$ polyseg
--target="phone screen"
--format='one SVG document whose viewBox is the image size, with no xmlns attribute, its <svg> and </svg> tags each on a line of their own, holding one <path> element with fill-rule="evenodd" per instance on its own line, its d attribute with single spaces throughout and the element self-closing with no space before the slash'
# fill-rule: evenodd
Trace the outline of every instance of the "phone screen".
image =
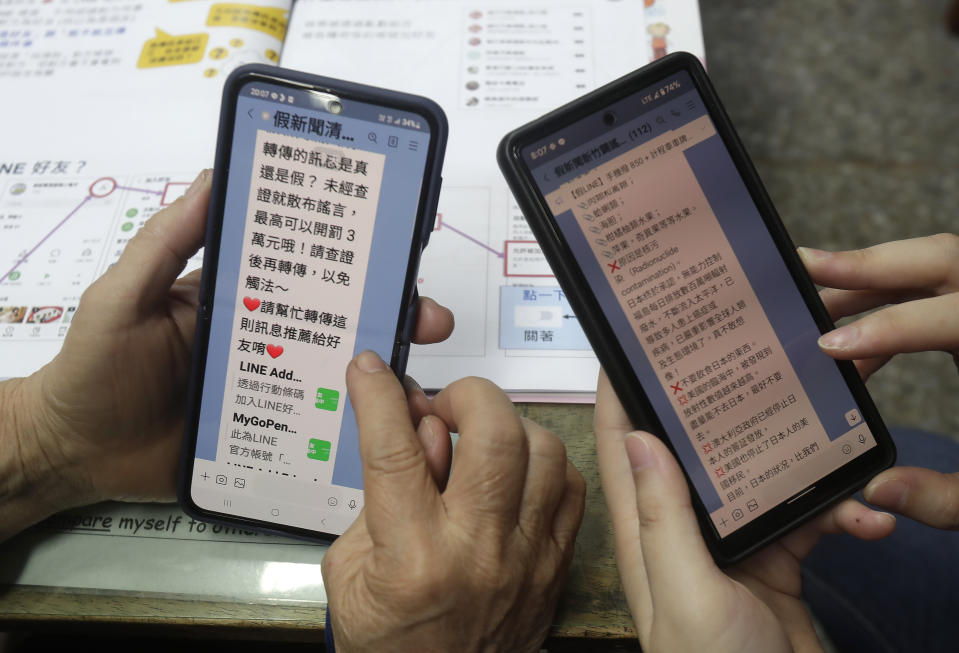
<svg viewBox="0 0 959 653">
<path fill-rule="evenodd" d="M 340 96 L 338 104 L 329 105 L 329 96 L 294 86 L 253 80 L 239 87 L 234 120 L 206 364 L 204 373 L 190 497 L 198 507 L 216 513 L 324 533 L 341 534 L 358 515 L 364 501 L 356 422 L 344 381 L 346 366 L 357 352 L 369 349 L 391 361 L 401 310 L 431 137 L 428 121 L 421 116 Z"/>
<path fill-rule="evenodd" d="M 690 75 L 683 70 L 577 121 L 520 151 L 565 239 L 721 538 L 728 536 L 837 469 L 876 446 L 876 441 L 836 363 L 817 348 L 818 329 Z"/>
</svg>

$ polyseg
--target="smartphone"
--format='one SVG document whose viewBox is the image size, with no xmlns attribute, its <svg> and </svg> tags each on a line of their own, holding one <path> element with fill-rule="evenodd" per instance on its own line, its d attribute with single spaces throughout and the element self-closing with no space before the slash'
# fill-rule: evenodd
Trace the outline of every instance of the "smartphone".
<svg viewBox="0 0 959 653">
<path fill-rule="evenodd" d="M 896 459 L 893 443 L 852 362 L 831 360 L 817 347 L 818 336 L 834 327 L 698 59 L 678 52 L 638 70 L 511 132 L 500 143 L 497 159 L 509 185 L 604 369 L 635 426 L 658 434 L 676 455 L 688 480 L 705 540 L 718 564 L 734 563 L 857 489 Z"/>
<path fill-rule="evenodd" d="M 435 219 L 448 126 L 442 108 L 425 98 L 264 65 L 240 67 L 225 81 L 207 229 L 185 435 L 178 491 L 181 506 L 191 516 L 246 530 L 259 530 L 327 540 L 343 533 L 363 508 L 362 475 L 356 420 L 345 385 L 345 370 L 355 354 L 368 349 L 377 352 L 400 375 L 404 374 L 415 317 L 417 268 Z"/>
</svg>

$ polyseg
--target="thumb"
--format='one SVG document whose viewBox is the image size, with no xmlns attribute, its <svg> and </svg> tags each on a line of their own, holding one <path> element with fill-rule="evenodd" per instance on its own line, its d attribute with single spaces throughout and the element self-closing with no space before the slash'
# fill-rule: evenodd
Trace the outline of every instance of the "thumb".
<svg viewBox="0 0 959 653">
<path fill-rule="evenodd" d="M 127 245 L 114 267 L 116 271 L 107 278 L 116 293 L 131 299 L 141 308 L 151 305 L 166 294 L 185 266 L 188 259 L 199 250 L 203 243 L 213 170 L 208 169 L 201 172 L 183 196 L 150 218 Z"/>
<path fill-rule="evenodd" d="M 346 378 L 349 397 L 355 412 L 358 426 L 360 455 L 362 459 L 367 524 L 372 540 L 376 543 L 387 537 L 395 538 L 400 531 L 423 532 L 432 514 L 432 507 L 440 497 L 428 467 L 426 455 L 411 421 L 404 388 L 393 372 L 378 355 L 366 350 L 353 359 L 347 369 Z"/>
<path fill-rule="evenodd" d="M 685 588 L 700 587 L 717 569 L 702 538 L 685 479 L 677 463 L 667 448 L 658 438 L 643 432 L 631 432 L 625 438 L 626 451 L 634 474 L 640 530 L 639 535 L 654 608 L 670 598 L 682 602 Z"/>
<path fill-rule="evenodd" d="M 959 529 L 959 476 L 917 467 L 896 467 L 880 474 L 873 479 L 863 491 L 864 498 L 871 504 L 903 515 L 937 528 L 950 529 Z"/>
</svg>

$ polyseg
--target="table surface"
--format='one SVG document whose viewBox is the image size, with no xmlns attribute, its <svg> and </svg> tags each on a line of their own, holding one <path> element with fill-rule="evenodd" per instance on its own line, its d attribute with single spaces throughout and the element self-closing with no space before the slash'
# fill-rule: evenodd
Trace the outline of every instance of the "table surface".
<svg viewBox="0 0 959 653">
<path fill-rule="evenodd" d="M 233 638 L 302 641 L 321 640 L 325 614 L 314 606 L 231 602 L 189 599 L 173 596 L 18 586 L 0 587 L 0 621 L 9 627 L 35 630 L 39 627 L 107 627 L 132 631 L 156 631 L 168 636 L 216 636 Z M 593 405 L 557 404 L 517 404 L 519 413 L 556 432 L 566 444 L 569 457 L 584 475 L 587 485 L 586 510 L 568 580 L 550 635 L 551 640 L 606 639 L 613 643 L 636 638 L 615 565 L 611 528 L 600 485 L 592 432 Z"/>
</svg>

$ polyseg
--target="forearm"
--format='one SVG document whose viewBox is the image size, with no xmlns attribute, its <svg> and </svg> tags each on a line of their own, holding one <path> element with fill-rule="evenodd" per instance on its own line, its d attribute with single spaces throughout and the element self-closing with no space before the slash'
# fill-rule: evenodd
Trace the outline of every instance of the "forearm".
<svg viewBox="0 0 959 653">
<path fill-rule="evenodd" d="M 62 467 L 48 447 L 44 448 L 45 421 L 39 399 L 40 380 L 37 376 L 0 382 L 0 542 L 69 505 L 68 493 L 62 486 Z"/>
</svg>

